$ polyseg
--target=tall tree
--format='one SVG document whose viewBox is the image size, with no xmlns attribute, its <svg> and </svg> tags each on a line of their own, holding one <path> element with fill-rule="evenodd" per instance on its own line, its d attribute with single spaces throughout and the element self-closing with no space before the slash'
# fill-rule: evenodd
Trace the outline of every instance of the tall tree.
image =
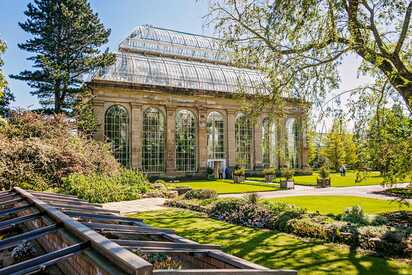
<svg viewBox="0 0 412 275">
<path fill-rule="evenodd" d="M 273 0 L 211 0 L 210 20 L 225 37 L 228 45 L 233 47 L 238 62 L 247 65 L 252 63 L 266 71 L 277 89 L 291 90 L 306 95 L 312 91 L 318 95 L 339 82 L 339 76 L 336 69 L 345 54 L 354 53 L 360 56 L 364 62 L 360 69 L 373 75 L 384 76 L 403 99 L 412 112 L 412 30 L 411 26 L 412 0 L 297 0 L 293 1 Z"/>
<path fill-rule="evenodd" d="M 1 57 L 1 56 L 6 50 L 6 46 L 5 42 L 0 39 L 0 101 L 3 96 L 4 96 L 4 92 L 7 85 L 7 83 L 4 74 L 2 70 L 2 65 L 3 67 L 4 63 Z"/>
<path fill-rule="evenodd" d="M 70 111 L 75 101 L 75 96 L 79 93 L 84 76 L 98 69 L 112 64 L 115 60 L 115 56 L 107 51 L 101 52 L 100 47 L 108 41 L 110 30 L 105 28 L 99 19 L 98 14 L 93 12 L 87 0 L 34 0 L 34 3 L 29 3 L 24 14 L 29 18 L 24 22 L 19 24 L 24 31 L 29 33 L 34 37 L 17 46 L 21 49 L 36 54 L 30 58 L 34 63 L 34 71 L 24 71 L 12 77 L 26 81 L 34 89 L 31 93 L 38 96 L 45 110 L 57 113 Z"/>
</svg>

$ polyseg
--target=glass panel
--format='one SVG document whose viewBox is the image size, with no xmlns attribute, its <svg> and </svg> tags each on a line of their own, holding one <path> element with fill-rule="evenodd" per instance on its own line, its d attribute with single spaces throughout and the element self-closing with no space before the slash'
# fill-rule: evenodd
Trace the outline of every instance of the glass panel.
<svg viewBox="0 0 412 275">
<path fill-rule="evenodd" d="M 224 121 L 223 117 L 220 113 L 216 112 L 211 112 L 207 119 L 207 126 L 208 136 L 207 140 L 208 156 L 209 159 L 225 159 L 224 140 Z"/>
<path fill-rule="evenodd" d="M 236 119 L 235 126 L 236 153 L 236 163 L 246 168 L 251 169 L 251 153 L 252 133 L 252 129 L 250 119 L 243 114 L 239 114 Z"/>
<path fill-rule="evenodd" d="M 144 111 L 143 118 L 143 135 L 142 166 L 142 170 L 147 173 L 161 173 L 165 171 L 165 163 L 164 159 L 165 145 L 164 147 L 165 139 L 165 134 L 164 117 L 162 113 L 158 109 L 154 108 L 149 108 Z"/>
<path fill-rule="evenodd" d="M 278 162 L 277 159 L 277 134 L 276 123 L 274 122 L 273 121 L 271 125 L 270 138 L 270 165 L 275 168 Z"/>
<path fill-rule="evenodd" d="M 197 132 L 196 121 L 195 117 L 191 111 L 186 110 L 182 110 L 177 112 L 176 117 L 176 170 L 180 172 L 196 172 L 197 168 Z"/>
<path fill-rule="evenodd" d="M 105 117 L 105 135 L 107 139 L 111 144 L 111 148 L 113 153 L 115 157 L 123 166 L 128 167 L 130 166 L 129 136 L 129 118 L 127 110 L 123 107 L 118 105 L 114 105 L 109 108 L 106 112 Z"/>
</svg>

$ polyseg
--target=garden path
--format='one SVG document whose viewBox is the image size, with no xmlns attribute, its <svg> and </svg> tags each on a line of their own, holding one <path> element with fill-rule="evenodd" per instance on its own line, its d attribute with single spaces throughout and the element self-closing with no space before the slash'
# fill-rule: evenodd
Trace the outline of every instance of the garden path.
<svg viewBox="0 0 412 275">
<path fill-rule="evenodd" d="M 163 204 L 165 200 L 164 198 L 143 198 L 145 199 L 141 199 L 129 201 L 114 202 L 108 203 L 103 204 L 103 208 L 111 210 L 115 210 L 120 211 L 121 216 L 122 215 L 149 211 L 162 210 L 167 208 L 163 206 Z"/>
<path fill-rule="evenodd" d="M 334 196 L 357 196 L 362 197 L 382 199 L 393 200 L 394 197 L 381 194 L 374 193 L 385 189 L 380 185 L 361 186 L 343 187 L 318 188 L 310 186 L 295 185 L 295 189 L 291 190 L 285 190 L 262 192 L 258 192 L 260 198 L 277 198 L 293 196 Z M 219 195 L 219 197 L 242 197 L 244 194 L 225 194 L 223 195 Z M 393 187 L 403 187 L 408 185 L 408 182 L 403 184 L 397 184 Z M 407 199 L 408 202 L 412 203 L 412 199 Z"/>
</svg>

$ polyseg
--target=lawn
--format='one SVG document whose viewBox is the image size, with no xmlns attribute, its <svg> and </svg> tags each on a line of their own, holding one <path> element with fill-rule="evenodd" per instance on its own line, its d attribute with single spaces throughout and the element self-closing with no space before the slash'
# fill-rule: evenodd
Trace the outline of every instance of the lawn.
<svg viewBox="0 0 412 275">
<path fill-rule="evenodd" d="M 230 224 L 208 218 L 198 213 L 180 210 L 168 210 L 142 213 L 134 216 L 144 219 L 146 223 L 158 227 L 170 228 L 176 230 L 177 234 L 201 243 L 208 243 L 221 245 L 222 249 L 226 252 L 273 269 L 293 269 L 298 270 L 300 274 L 412 274 L 412 265 L 400 260 L 391 260 L 367 255 L 356 251 L 346 246 L 315 241 L 306 241 L 298 239 L 288 234 L 274 232 L 274 231 L 254 229 Z"/>
<path fill-rule="evenodd" d="M 264 183 L 254 183 L 234 184 L 232 180 L 194 180 L 196 181 L 191 181 L 168 184 L 169 188 L 174 188 L 178 186 L 185 186 L 190 187 L 194 189 L 208 189 L 215 190 L 219 194 L 240 193 L 255 192 L 274 191 L 279 190 L 279 186 L 270 186 Z"/>
<path fill-rule="evenodd" d="M 347 208 L 357 205 L 361 206 L 366 213 L 372 214 L 402 210 L 412 210 L 412 207 L 399 204 L 399 202 L 391 200 L 386 200 L 349 196 L 294 196 L 296 197 L 291 197 L 267 199 L 268 201 L 279 202 L 284 202 L 289 204 L 293 204 L 313 212 L 319 211 L 322 214 L 340 214 Z"/>
<path fill-rule="evenodd" d="M 362 174 L 362 178 L 360 182 L 355 182 L 356 176 L 356 171 L 347 171 L 346 176 L 342 176 L 338 173 L 330 173 L 331 183 L 332 187 L 342 187 L 355 186 L 378 185 L 383 183 L 383 177 L 377 172 L 369 172 L 365 175 Z M 315 186 L 319 175 L 318 172 L 314 172 L 313 175 L 305 176 L 295 176 L 293 177 L 295 184 Z M 261 182 L 264 182 L 264 178 L 260 177 L 248 177 L 248 180 L 253 180 Z M 275 181 L 279 181 L 279 179 L 275 179 Z"/>
</svg>

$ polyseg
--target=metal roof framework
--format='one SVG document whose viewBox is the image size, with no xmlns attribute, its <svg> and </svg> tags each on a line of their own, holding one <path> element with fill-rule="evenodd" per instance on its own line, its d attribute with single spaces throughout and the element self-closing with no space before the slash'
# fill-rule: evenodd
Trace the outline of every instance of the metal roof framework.
<svg viewBox="0 0 412 275">
<path fill-rule="evenodd" d="M 206 63 L 164 57 L 135 54 L 125 52 L 118 53 L 115 64 L 99 71 L 94 77 L 95 80 L 101 80 L 145 85 L 149 85 L 169 87 L 195 90 L 212 91 L 228 93 L 242 92 L 248 94 L 268 94 L 268 82 L 263 74 L 255 70 L 240 68 L 218 64 Z"/>
<path fill-rule="evenodd" d="M 79 199 L 74 196 L 50 193 L 30 192 L 16 187 L 12 190 L 0 192 L 0 233 L 13 228 L 27 229 L 23 233 L 0 240 L 0 252 L 17 246 L 23 241 L 33 241 L 47 235 L 59 232 L 69 237 L 73 242 L 66 246 L 55 251 L 49 251 L 37 257 L 1 268 L 0 274 L 32 274 L 38 271 L 46 270 L 74 256 L 83 254 L 92 259 L 103 259 L 94 263 L 111 274 L 179 274 L 183 275 L 200 274 L 260 274 L 264 275 L 281 274 L 298 274 L 294 271 L 271 270 L 224 253 L 216 245 L 202 245 L 175 235 L 172 230 L 154 228 L 145 224 L 139 219 L 121 217 L 118 212 L 102 208 L 100 204 L 92 204 Z M 232 268 L 217 269 L 153 270 L 152 264 L 132 252 L 147 253 L 163 253 L 177 255 L 185 255 L 193 257 L 205 256 Z M 155 240 L 143 240 L 139 238 L 144 235 L 157 238 Z M 33 228 L 34 221 L 42 221 L 43 226 Z"/>
</svg>

